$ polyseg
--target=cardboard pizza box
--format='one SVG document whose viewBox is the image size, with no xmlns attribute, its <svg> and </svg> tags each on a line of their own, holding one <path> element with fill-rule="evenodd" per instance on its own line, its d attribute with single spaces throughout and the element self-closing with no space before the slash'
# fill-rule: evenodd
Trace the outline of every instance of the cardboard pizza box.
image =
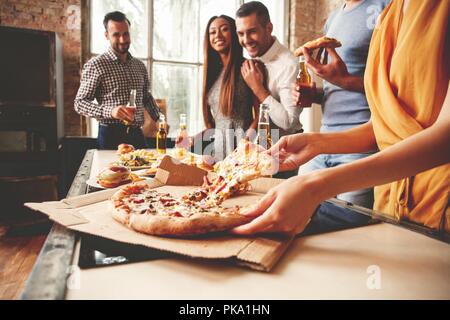
<svg viewBox="0 0 450 320">
<path fill-rule="evenodd" d="M 281 257 L 291 242 L 293 238 L 279 237 L 243 237 L 227 233 L 219 233 L 200 236 L 180 238 L 173 238 L 147 235 L 136 232 L 119 223 L 112 218 L 109 199 L 119 188 L 86 194 L 58 201 L 38 203 L 25 203 L 27 207 L 41 212 L 47 215 L 54 221 L 72 230 L 124 243 L 144 246 L 193 258 L 227 260 L 256 270 L 269 272 Z M 208 173 L 201 169 L 183 164 L 167 155 L 163 160 L 154 179 L 147 182 L 153 187 L 163 192 L 169 192 L 175 195 L 180 196 L 202 184 L 203 177 Z M 250 205 L 255 203 L 272 187 L 284 180 L 268 178 L 261 178 L 251 182 L 251 191 L 244 195 L 237 196 L 227 200 L 222 204 L 225 206 L 242 205 Z"/>
</svg>

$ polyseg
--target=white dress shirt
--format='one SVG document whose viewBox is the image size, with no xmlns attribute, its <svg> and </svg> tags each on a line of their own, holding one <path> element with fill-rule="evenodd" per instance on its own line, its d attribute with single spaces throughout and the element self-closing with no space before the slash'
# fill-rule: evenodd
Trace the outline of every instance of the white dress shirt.
<svg viewBox="0 0 450 320">
<path fill-rule="evenodd" d="M 291 94 L 292 86 L 295 82 L 298 71 L 298 65 L 297 60 L 291 52 L 275 38 L 274 43 L 264 55 L 255 59 L 265 64 L 268 78 L 267 83 L 270 94 L 262 103 L 268 104 L 270 108 L 269 115 L 271 119 L 271 129 L 280 129 L 280 137 L 285 135 L 294 133 L 302 128 L 299 119 L 302 109 L 296 106 Z"/>
</svg>

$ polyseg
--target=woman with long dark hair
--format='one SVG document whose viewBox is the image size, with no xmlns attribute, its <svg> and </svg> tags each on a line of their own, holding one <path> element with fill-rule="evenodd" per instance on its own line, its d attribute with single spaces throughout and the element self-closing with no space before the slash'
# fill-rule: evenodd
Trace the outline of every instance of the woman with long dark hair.
<svg viewBox="0 0 450 320">
<path fill-rule="evenodd" d="M 242 78 L 240 70 L 244 60 L 242 48 L 239 43 L 236 31 L 235 20 L 226 15 L 212 16 L 208 22 L 205 33 L 204 44 L 204 71 L 202 100 L 203 116 L 206 129 L 215 129 L 214 149 L 216 160 L 220 160 L 234 149 L 236 141 L 248 134 L 250 129 L 256 129 L 258 118 L 258 104 L 251 91 Z"/>
</svg>

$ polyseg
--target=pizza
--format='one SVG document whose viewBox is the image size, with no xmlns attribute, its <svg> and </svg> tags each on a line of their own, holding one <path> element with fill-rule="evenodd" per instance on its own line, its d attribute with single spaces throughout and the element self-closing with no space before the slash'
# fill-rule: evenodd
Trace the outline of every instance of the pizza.
<svg viewBox="0 0 450 320">
<path fill-rule="evenodd" d="M 320 48 L 335 48 L 340 47 L 342 46 L 341 42 L 334 38 L 326 37 L 325 36 L 314 40 L 307 42 L 303 45 L 295 50 L 294 53 L 295 56 L 299 56 L 303 55 L 303 51 L 305 48 L 312 51 L 313 50 Z"/>
<path fill-rule="evenodd" d="M 269 176 L 275 173 L 276 166 L 274 160 L 270 155 L 263 153 L 264 149 L 261 147 L 246 140 L 243 140 L 239 143 L 237 148 L 222 161 L 218 162 L 214 167 L 215 178 L 211 181 L 206 177 L 202 187 L 184 196 L 183 200 L 188 203 L 196 203 L 200 202 L 203 207 L 213 207 L 218 205 L 233 195 L 245 193 L 249 188 L 249 181 L 264 176 Z"/>
<path fill-rule="evenodd" d="M 236 206 L 228 208 L 217 206 L 213 208 L 206 208 L 200 203 L 188 203 L 174 196 L 169 193 L 159 192 L 145 183 L 134 183 L 123 187 L 112 196 L 111 201 L 114 219 L 129 228 L 138 232 L 152 235 L 165 236 L 183 236 L 194 235 L 227 230 L 246 223 L 253 219 L 240 214 L 242 207 Z"/>
<path fill-rule="evenodd" d="M 244 208 L 240 206 L 226 207 L 222 206 L 223 201 L 234 195 L 245 193 L 249 190 L 249 181 L 261 176 L 274 174 L 275 167 L 273 158 L 265 153 L 261 153 L 262 148 L 243 139 L 233 152 L 222 161 L 217 163 L 214 167 L 214 178 L 210 180 L 205 175 L 203 186 L 179 198 L 169 193 L 159 192 L 145 183 L 134 183 L 125 186 L 115 193 L 111 199 L 113 218 L 117 221 L 138 232 L 154 235 L 169 236 L 180 236 L 202 234 L 211 232 L 224 231 L 249 222 L 252 218 L 240 214 Z"/>
</svg>

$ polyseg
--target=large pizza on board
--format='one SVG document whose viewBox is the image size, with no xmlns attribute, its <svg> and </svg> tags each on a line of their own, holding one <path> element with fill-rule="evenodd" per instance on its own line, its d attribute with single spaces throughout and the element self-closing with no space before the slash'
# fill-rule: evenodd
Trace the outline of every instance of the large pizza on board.
<svg viewBox="0 0 450 320">
<path fill-rule="evenodd" d="M 246 223 L 253 219 L 241 214 L 243 207 L 239 206 L 227 207 L 221 205 L 224 200 L 235 194 L 246 192 L 250 181 L 261 176 L 273 173 L 274 162 L 272 158 L 261 151 L 256 145 L 244 141 L 239 144 L 237 149 L 224 160 L 215 165 L 216 177 L 211 181 L 205 178 L 205 184 L 200 188 L 181 197 L 177 197 L 167 192 L 159 192 L 145 183 L 136 183 L 124 186 L 111 197 L 111 204 L 113 208 L 113 218 L 119 222 L 136 231 L 152 235 L 179 236 L 201 234 L 227 230 Z"/>
</svg>

